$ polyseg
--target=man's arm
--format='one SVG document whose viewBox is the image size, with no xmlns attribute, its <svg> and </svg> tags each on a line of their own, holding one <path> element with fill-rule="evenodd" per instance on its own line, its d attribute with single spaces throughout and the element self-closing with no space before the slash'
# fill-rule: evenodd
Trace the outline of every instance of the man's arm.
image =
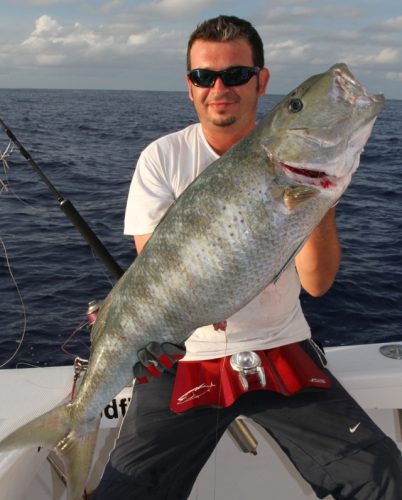
<svg viewBox="0 0 402 500">
<path fill-rule="evenodd" d="M 320 223 L 311 235 L 295 259 L 296 266 L 300 279 L 302 285 L 306 292 L 315 297 L 321 296 L 330 288 L 333 283 L 340 264 L 341 256 L 341 248 L 337 233 L 335 212 L 336 208 L 334 207 L 329 210 Z"/>
</svg>

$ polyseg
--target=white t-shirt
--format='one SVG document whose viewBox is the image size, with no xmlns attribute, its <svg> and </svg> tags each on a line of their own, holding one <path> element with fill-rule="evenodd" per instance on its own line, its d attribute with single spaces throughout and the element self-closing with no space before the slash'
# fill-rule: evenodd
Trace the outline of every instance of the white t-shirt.
<svg viewBox="0 0 402 500">
<path fill-rule="evenodd" d="M 199 328 L 186 340 L 186 360 L 212 359 L 243 351 L 267 349 L 303 340 L 310 337 L 310 329 L 301 309 L 299 298 L 300 290 L 300 282 L 294 265 L 290 265 L 275 284 L 271 284 L 247 305 L 228 319 L 226 331 L 216 331 L 212 325 Z M 151 143 L 141 154 L 134 173 L 129 192 L 126 210 L 124 234 L 137 235 L 152 233 L 168 208 L 192 181 L 211 163 L 219 157 L 206 141 L 201 125 L 197 123 L 177 132 L 165 136 Z"/>
</svg>

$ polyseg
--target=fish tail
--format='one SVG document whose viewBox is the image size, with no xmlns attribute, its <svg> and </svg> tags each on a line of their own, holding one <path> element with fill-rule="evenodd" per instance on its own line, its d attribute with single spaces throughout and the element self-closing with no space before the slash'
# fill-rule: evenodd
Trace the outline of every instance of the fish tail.
<svg viewBox="0 0 402 500">
<path fill-rule="evenodd" d="M 81 500 L 90 469 L 99 426 L 100 418 L 85 424 L 85 429 L 75 428 L 73 416 L 73 404 L 68 404 L 56 408 L 38 417 L 17 429 L 0 441 L 0 452 L 16 448 L 32 446 L 42 446 L 50 449 L 54 449 L 63 462 L 67 483 L 69 500 Z"/>
</svg>

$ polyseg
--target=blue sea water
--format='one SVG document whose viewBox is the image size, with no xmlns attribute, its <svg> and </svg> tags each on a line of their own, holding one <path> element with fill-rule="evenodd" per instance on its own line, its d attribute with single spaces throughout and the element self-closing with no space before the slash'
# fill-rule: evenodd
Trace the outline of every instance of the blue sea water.
<svg viewBox="0 0 402 500">
<path fill-rule="evenodd" d="M 71 201 L 122 267 L 127 268 L 135 256 L 132 240 L 122 235 L 126 197 L 134 166 L 140 152 L 150 141 L 197 120 L 192 106 L 184 92 L 97 91 L 79 90 L 0 90 L 0 115 L 64 198 Z M 18 354 L 6 367 L 34 365 L 45 366 L 71 363 L 71 355 L 88 356 L 89 334 L 84 327 L 69 337 L 84 320 L 88 301 L 104 298 L 115 282 L 58 207 L 58 203 L 26 160 L 16 149 L 8 161 L 9 169 L 0 166 L 0 178 L 8 186 L 0 194 L 0 244 L 0 280 L 0 365 L 15 351 L 25 328 L 26 333 Z M 378 120 L 351 185 L 338 206 L 338 221 L 343 250 L 342 266 L 333 287 L 324 297 L 315 299 L 302 294 L 302 305 L 314 334 L 324 345 L 353 344 L 402 340 L 402 101 L 389 100 Z M 269 109 L 280 97 L 268 96 L 261 100 L 260 115 Z M 0 129 L 0 151 L 4 151 L 9 141 Z M 62 348 L 67 340 L 66 348 L 72 355 L 66 354 Z"/>
</svg>

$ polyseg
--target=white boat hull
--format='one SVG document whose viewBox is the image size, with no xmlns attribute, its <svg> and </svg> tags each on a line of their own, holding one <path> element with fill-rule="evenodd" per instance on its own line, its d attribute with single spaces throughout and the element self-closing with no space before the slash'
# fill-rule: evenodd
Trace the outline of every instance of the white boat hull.
<svg viewBox="0 0 402 500">
<path fill-rule="evenodd" d="M 257 455 L 242 453 L 229 433 L 225 434 L 197 480 L 190 498 L 192 500 L 210 500 L 215 498 L 237 500 L 250 497 L 254 500 L 266 500 L 267 496 L 284 500 L 300 500 L 316 498 L 310 487 L 298 474 L 275 442 L 252 421 L 246 420 L 258 443 Z M 381 428 L 396 442 L 402 451 L 401 423 L 402 407 L 402 359 L 390 359 L 380 354 L 378 344 L 369 345 L 336 347 L 326 350 L 332 371 Z M 0 438 L 18 426 L 58 404 L 68 396 L 72 385 L 73 367 L 56 367 L 50 368 L 0 370 Z M 67 500 L 65 485 L 54 467 L 49 463 L 47 450 L 23 449 L 0 454 L 0 500 Z M 96 452 L 96 457 L 88 486 L 88 491 L 94 488 L 98 482 L 131 395 L 131 388 L 125 388 L 104 410 Z M 57 461 L 57 457 L 51 455 L 51 459 Z"/>
</svg>

